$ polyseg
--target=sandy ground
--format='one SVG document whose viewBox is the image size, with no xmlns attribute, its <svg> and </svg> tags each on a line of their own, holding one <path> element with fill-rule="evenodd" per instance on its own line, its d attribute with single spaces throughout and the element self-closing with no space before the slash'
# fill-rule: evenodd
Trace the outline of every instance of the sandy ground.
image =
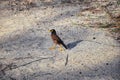
<svg viewBox="0 0 120 80">
<path fill-rule="evenodd" d="M 119 80 L 120 78 L 120 44 L 115 40 L 113 38 L 109 32 L 105 29 L 101 28 L 91 28 L 88 26 L 96 26 L 99 22 L 103 23 L 107 23 L 110 21 L 109 20 L 105 14 L 106 13 L 98 8 L 96 13 L 90 12 L 92 11 L 87 11 L 81 12 L 81 11 L 88 6 L 78 5 L 71 5 L 65 4 L 67 5 L 56 5 L 55 7 L 51 6 L 44 6 L 37 8 L 33 8 L 29 10 L 27 10 L 14 14 L 10 11 L 7 11 L 1 10 L 2 16 L 0 16 L 0 71 L 0 80 Z M 53 28 L 56 29 L 57 33 L 63 40 L 68 47 L 70 49 L 64 50 L 66 51 L 61 52 L 58 50 L 58 46 L 55 50 L 49 50 L 49 49 L 53 44 L 51 39 L 48 30 Z M 10 13 L 8 14 L 3 14 L 5 13 Z"/>
</svg>

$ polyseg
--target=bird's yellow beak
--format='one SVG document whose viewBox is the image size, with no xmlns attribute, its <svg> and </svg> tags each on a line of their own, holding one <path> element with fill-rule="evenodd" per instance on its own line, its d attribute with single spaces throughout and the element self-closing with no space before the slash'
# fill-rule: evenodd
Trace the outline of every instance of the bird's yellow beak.
<svg viewBox="0 0 120 80">
<path fill-rule="evenodd" d="M 49 30 L 49 32 L 52 32 L 54 30 Z"/>
<path fill-rule="evenodd" d="M 51 32 L 51 30 L 48 30 L 48 32 Z"/>
</svg>

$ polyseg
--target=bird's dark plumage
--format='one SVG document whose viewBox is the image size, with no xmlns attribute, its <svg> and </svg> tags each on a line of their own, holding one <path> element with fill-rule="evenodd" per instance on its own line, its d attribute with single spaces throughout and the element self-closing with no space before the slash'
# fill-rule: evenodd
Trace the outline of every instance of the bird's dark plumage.
<svg viewBox="0 0 120 80">
<path fill-rule="evenodd" d="M 51 37 L 54 43 L 60 45 L 64 46 L 66 50 L 67 48 L 67 47 L 57 34 L 55 30 L 56 29 L 52 29 L 50 30 L 51 34 Z"/>
</svg>

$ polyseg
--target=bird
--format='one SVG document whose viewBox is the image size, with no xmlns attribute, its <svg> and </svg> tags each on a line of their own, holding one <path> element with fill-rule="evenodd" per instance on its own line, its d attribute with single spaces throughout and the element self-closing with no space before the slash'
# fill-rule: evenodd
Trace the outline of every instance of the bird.
<svg viewBox="0 0 120 80">
<path fill-rule="evenodd" d="M 59 50 L 62 51 L 64 50 L 65 47 L 65 49 L 69 49 L 67 47 L 61 39 L 57 34 L 55 30 L 56 29 L 52 29 L 48 31 L 51 32 L 51 38 L 53 41 L 54 45 L 50 48 L 49 47 L 50 50 L 55 49 L 58 44 L 60 46 Z M 64 48 L 63 48 L 63 47 L 64 47 Z"/>
</svg>

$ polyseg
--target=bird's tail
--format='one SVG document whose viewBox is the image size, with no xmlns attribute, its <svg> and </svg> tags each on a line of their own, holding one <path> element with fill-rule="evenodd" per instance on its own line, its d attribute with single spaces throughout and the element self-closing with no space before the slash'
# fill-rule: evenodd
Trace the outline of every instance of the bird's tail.
<svg viewBox="0 0 120 80">
<path fill-rule="evenodd" d="M 63 43 L 61 44 L 66 48 L 64 49 L 68 49 L 66 45 Z"/>
</svg>

